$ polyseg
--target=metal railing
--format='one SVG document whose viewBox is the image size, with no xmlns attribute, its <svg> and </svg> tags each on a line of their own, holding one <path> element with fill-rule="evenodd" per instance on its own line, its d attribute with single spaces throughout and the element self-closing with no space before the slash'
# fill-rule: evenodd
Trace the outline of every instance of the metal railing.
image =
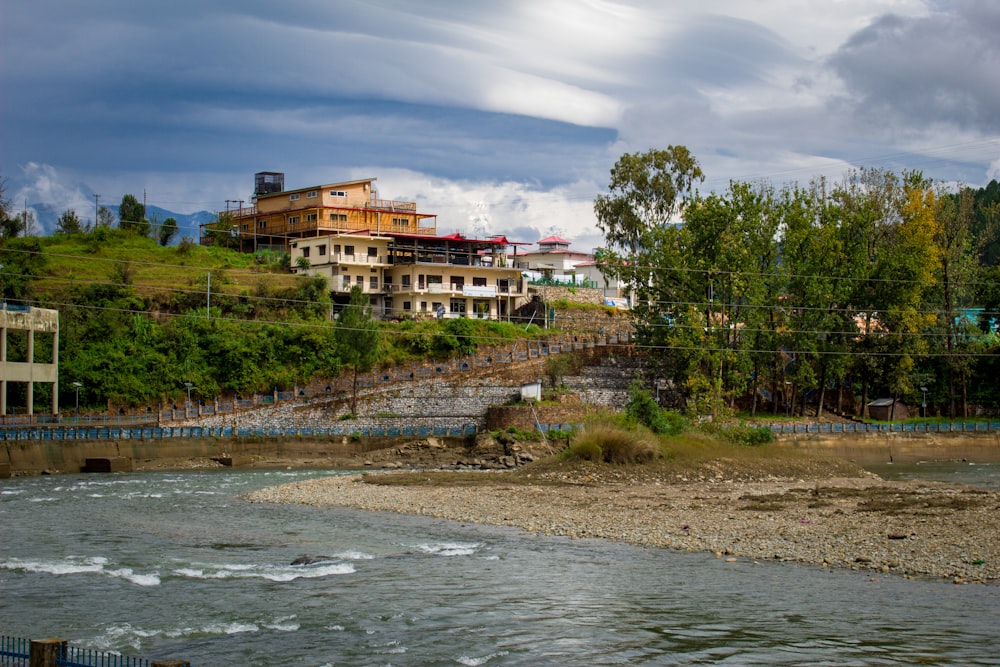
<svg viewBox="0 0 1000 667">
<path fill-rule="evenodd" d="M 237 437 L 242 438 L 278 438 L 377 437 L 464 437 L 478 434 L 478 425 L 469 423 L 462 426 L 422 427 L 356 427 L 346 426 L 318 427 L 246 427 L 181 427 L 62 429 L 0 429 L 0 441 L 58 441 L 152 439 Z"/>
<path fill-rule="evenodd" d="M 139 657 L 125 656 L 114 652 L 89 649 L 70 645 L 66 640 L 53 638 L 37 640 L 30 640 L 25 638 L 0 635 L 0 664 L 9 667 L 166 667 L 190 667 L 190 663 L 182 660 L 154 661 Z"/>
<path fill-rule="evenodd" d="M 351 392 L 353 388 L 353 375 L 346 373 L 328 384 L 308 387 L 296 387 L 290 391 L 276 391 L 228 400 L 215 400 L 187 403 L 183 401 L 156 409 L 151 408 L 135 413 L 103 414 L 74 414 L 67 412 L 57 415 L 43 413 L 6 415 L 0 417 L 0 430 L 43 428 L 90 430 L 97 428 L 133 429 L 141 427 L 149 427 L 215 415 L 225 415 L 291 400 L 331 399 L 337 393 Z M 380 370 L 358 377 L 358 387 L 369 387 L 394 382 L 402 382 L 469 371 L 473 369 L 544 357 L 574 350 L 591 349 L 598 346 L 625 344 L 629 342 L 628 332 L 579 335 L 554 335 L 542 340 L 523 341 L 511 346 L 511 352 L 482 353 L 429 364 L 416 364 L 405 369 Z"/>
<path fill-rule="evenodd" d="M 894 432 L 913 433 L 949 433 L 972 432 L 995 432 L 1000 431 L 1000 422 L 970 421 L 958 421 L 956 422 L 899 423 L 880 423 L 876 424 L 860 423 L 852 423 L 774 424 L 770 425 L 771 432 L 778 434 L 817 433 L 840 434 L 857 434 Z"/>
</svg>

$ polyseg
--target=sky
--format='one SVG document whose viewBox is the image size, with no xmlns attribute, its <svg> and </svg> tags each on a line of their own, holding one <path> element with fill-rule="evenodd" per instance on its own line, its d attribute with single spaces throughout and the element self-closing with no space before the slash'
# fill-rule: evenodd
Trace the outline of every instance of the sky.
<svg viewBox="0 0 1000 667">
<path fill-rule="evenodd" d="M 557 233 L 582 252 L 603 244 L 593 211 L 594 197 L 607 191 L 611 166 L 624 154 L 683 144 L 696 156 L 706 175 L 701 192 L 724 192 L 731 180 L 802 184 L 821 175 L 838 181 L 856 167 L 918 170 L 939 182 L 979 187 L 1000 176 L 1000 5 L 994 0 L 550 0 L 296 0 L 272 1 L 0 0 L 0 177 L 15 210 L 45 205 L 93 220 L 95 204 L 116 205 L 126 193 L 178 214 L 226 210 L 226 200 L 250 200 L 256 171 L 283 171 L 288 190 L 375 176 L 381 198 L 417 201 L 419 211 L 437 215 L 439 234 L 494 235 L 529 243 Z M 40 219 L 45 234 L 53 222 Z"/>
</svg>

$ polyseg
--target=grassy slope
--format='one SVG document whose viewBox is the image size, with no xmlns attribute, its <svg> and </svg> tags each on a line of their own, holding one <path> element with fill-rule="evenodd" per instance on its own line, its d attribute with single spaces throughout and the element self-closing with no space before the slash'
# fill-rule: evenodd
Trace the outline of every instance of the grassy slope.
<svg viewBox="0 0 1000 667">
<path fill-rule="evenodd" d="M 39 239 L 46 255 L 46 266 L 41 279 L 33 281 L 32 290 L 39 299 L 59 302 L 64 292 L 72 287 L 95 283 L 115 282 L 115 271 L 127 264 L 132 273 L 133 285 L 139 293 L 146 296 L 165 295 L 176 289 L 193 289 L 204 292 L 208 274 L 212 272 L 212 291 L 234 294 L 253 291 L 260 280 L 265 280 L 273 288 L 292 287 L 296 277 L 273 265 L 259 265 L 252 256 L 222 248 L 191 246 L 185 251 L 176 246 L 163 248 L 150 239 L 134 237 L 116 237 L 100 244 L 94 243 L 82 236 L 53 236 Z"/>
</svg>

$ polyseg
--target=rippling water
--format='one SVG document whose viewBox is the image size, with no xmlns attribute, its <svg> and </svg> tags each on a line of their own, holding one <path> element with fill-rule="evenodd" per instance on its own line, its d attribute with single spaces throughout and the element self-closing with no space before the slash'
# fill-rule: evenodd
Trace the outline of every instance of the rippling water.
<svg viewBox="0 0 1000 667">
<path fill-rule="evenodd" d="M 247 504 L 238 497 L 243 492 L 325 473 L 239 471 L 43 477 L 0 481 L 0 634 L 37 638 L 56 635 L 82 646 L 156 658 L 184 658 L 196 665 L 562 665 L 674 664 L 793 665 L 1000 664 L 999 644 L 1000 586 L 963 586 L 785 564 L 726 563 L 711 556 L 529 535 L 517 530 L 353 510 Z M 302 555 L 323 557 L 305 565 L 291 565 Z"/>
</svg>

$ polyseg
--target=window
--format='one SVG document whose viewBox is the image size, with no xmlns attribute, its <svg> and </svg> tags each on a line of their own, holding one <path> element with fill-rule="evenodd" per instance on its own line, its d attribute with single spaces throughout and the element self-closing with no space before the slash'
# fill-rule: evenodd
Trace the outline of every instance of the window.
<svg viewBox="0 0 1000 667">
<path fill-rule="evenodd" d="M 363 280 L 363 276 L 359 275 L 357 276 L 356 277 L 356 285 L 359 286 L 363 286 L 364 282 Z"/>
<path fill-rule="evenodd" d="M 339 197 L 346 197 L 347 195 L 345 191 L 337 190 L 333 190 L 329 192 L 330 196 Z"/>
<path fill-rule="evenodd" d="M 353 256 L 354 254 L 354 246 L 352 245 L 345 245 L 344 248 L 344 254 L 348 256 Z"/>
<path fill-rule="evenodd" d="M 378 249 L 375 247 L 368 247 L 367 250 L 367 254 L 369 258 L 376 257 L 378 253 Z"/>
<path fill-rule="evenodd" d="M 330 221 L 337 222 L 345 222 L 346 224 L 348 218 L 347 214 L 330 213 L 329 216 Z"/>
<path fill-rule="evenodd" d="M 309 198 L 315 198 L 318 196 L 318 192 L 314 190 L 312 191 L 308 191 L 306 195 L 308 199 Z"/>
<path fill-rule="evenodd" d="M 378 276 L 370 276 L 369 285 L 370 290 L 377 291 L 378 289 Z"/>
<path fill-rule="evenodd" d="M 265 229 L 266 227 L 266 219 L 258 219 L 257 224 L 258 229 Z"/>
<path fill-rule="evenodd" d="M 244 232 L 248 231 L 248 227 L 249 227 L 248 223 L 243 223 L 242 226 L 242 231 Z"/>
<path fill-rule="evenodd" d="M 304 246 L 302 249 L 302 255 L 305 259 L 310 257 L 310 250 L 311 250 L 309 246 Z"/>
<path fill-rule="evenodd" d="M 296 201 L 300 199 L 300 194 L 296 193 L 297 194 L 293 194 L 289 195 L 289 201 Z"/>
<path fill-rule="evenodd" d="M 411 276 L 407 274 L 401 276 L 401 283 L 403 287 L 409 287 L 411 283 Z"/>
<path fill-rule="evenodd" d="M 410 311 L 411 309 L 411 302 L 409 301 L 404 301 L 403 304 L 403 310 L 406 311 Z"/>
<path fill-rule="evenodd" d="M 317 246 L 317 252 L 318 256 L 325 256 L 327 253 L 327 246 L 324 244 Z"/>
<path fill-rule="evenodd" d="M 466 299 L 450 299 L 450 313 L 464 315 L 466 311 Z"/>
<path fill-rule="evenodd" d="M 289 216 L 287 221 L 289 225 L 293 225 L 298 223 L 299 221 L 299 216 Z"/>
<path fill-rule="evenodd" d="M 394 227 L 410 227 L 410 219 L 404 218 L 394 217 L 391 222 Z"/>
<path fill-rule="evenodd" d="M 341 247 L 339 244 L 335 244 L 334 246 L 333 244 L 333 253 L 338 255 L 341 251 Z"/>
<path fill-rule="evenodd" d="M 313 222 L 317 221 L 317 213 L 308 213 L 305 218 L 307 222 Z"/>
<path fill-rule="evenodd" d="M 473 286 L 478 286 L 485 287 L 487 284 L 487 279 L 484 277 L 473 277 L 472 281 Z"/>
</svg>

